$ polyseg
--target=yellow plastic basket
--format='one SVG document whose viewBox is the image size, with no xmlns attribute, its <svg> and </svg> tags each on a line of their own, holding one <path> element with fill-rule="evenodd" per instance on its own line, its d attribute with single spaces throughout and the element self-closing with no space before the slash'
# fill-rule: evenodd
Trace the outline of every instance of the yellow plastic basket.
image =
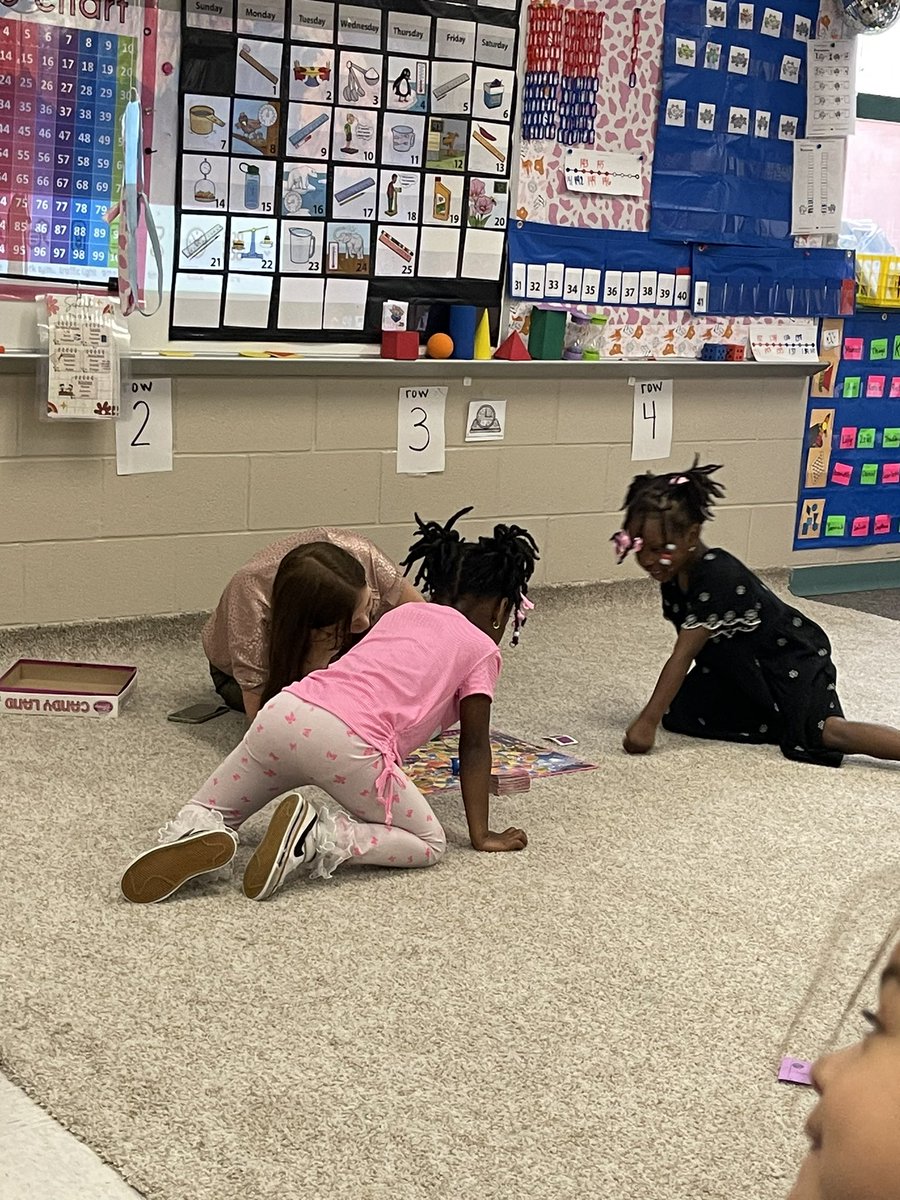
<svg viewBox="0 0 900 1200">
<path fill-rule="evenodd" d="M 900 256 L 885 254 L 870 254 L 856 253 L 857 304 L 865 307 L 900 308 Z"/>
</svg>

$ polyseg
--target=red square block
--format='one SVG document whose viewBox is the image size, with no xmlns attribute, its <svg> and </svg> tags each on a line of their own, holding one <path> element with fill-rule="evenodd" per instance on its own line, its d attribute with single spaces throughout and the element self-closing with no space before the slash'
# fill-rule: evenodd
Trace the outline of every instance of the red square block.
<svg viewBox="0 0 900 1200">
<path fill-rule="evenodd" d="M 381 358 L 399 360 L 416 360 L 419 356 L 419 335 L 417 331 L 402 331 L 392 330 L 382 332 Z"/>
<path fill-rule="evenodd" d="M 731 344 L 726 346 L 726 361 L 743 361 L 745 358 L 745 347 L 742 345 Z"/>
</svg>

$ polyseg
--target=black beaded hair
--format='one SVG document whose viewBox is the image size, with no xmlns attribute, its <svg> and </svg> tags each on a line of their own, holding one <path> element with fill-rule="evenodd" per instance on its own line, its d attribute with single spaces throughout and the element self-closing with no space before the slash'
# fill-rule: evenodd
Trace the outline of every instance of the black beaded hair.
<svg viewBox="0 0 900 1200">
<path fill-rule="evenodd" d="M 716 500 L 724 495 L 725 487 L 711 476 L 722 467 L 716 464 L 699 465 L 697 454 L 690 469 L 657 475 L 648 473 L 634 477 L 624 498 L 625 526 L 634 524 L 639 532 L 649 516 L 659 518 L 665 537 L 667 528 L 681 534 L 695 524 L 701 525 L 713 518 L 713 508 Z"/>
<path fill-rule="evenodd" d="M 454 526 L 457 521 L 472 510 L 472 505 L 457 512 L 443 525 L 434 521 L 425 522 L 415 513 L 418 534 L 401 566 L 407 576 L 416 562 L 420 564 L 414 579 L 416 587 L 421 584 L 430 597 L 443 603 L 453 604 L 462 596 L 494 597 L 508 600 L 514 619 L 513 644 L 517 644 L 519 631 L 524 619 L 521 615 L 522 600 L 527 594 L 529 581 L 539 558 L 538 546 L 530 533 L 516 525 L 496 524 L 491 537 L 480 536 L 476 542 L 466 542 Z"/>
</svg>

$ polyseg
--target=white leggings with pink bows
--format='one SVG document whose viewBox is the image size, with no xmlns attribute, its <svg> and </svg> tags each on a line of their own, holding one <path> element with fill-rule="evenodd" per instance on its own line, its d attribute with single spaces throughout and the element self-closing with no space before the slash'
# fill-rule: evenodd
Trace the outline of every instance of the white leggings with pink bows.
<svg viewBox="0 0 900 1200">
<path fill-rule="evenodd" d="M 334 715 L 283 691 L 264 706 L 239 744 L 188 803 L 219 813 L 227 826 L 234 829 L 277 796 L 293 788 L 313 786 L 323 790 L 356 820 L 345 823 L 352 829 L 351 852 L 356 862 L 385 867 L 425 867 L 439 861 L 446 848 L 446 835 L 427 801 L 412 781 L 396 766 L 383 786 L 384 799 L 380 799 L 375 785 L 385 768 L 385 759 Z"/>
</svg>

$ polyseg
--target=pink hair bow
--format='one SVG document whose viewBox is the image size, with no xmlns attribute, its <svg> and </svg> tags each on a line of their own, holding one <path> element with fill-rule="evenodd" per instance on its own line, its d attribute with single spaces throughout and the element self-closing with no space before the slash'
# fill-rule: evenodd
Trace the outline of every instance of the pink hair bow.
<svg viewBox="0 0 900 1200">
<path fill-rule="evenodd" d="M 689 483 L 689 478 L 683 475 L 669 477 L 669 482 L 670 486 L 676 486 Z"/>
<path fill-rule="evenodd" d="M 643 547 L 643 540 L 640 536 L 633 538 L 629 535 L 625 529 L 620 529 L 609 539 L 613 542 L 618 565 L 620 565 L 632 550 L 637 554 Z"/>
</svg>

